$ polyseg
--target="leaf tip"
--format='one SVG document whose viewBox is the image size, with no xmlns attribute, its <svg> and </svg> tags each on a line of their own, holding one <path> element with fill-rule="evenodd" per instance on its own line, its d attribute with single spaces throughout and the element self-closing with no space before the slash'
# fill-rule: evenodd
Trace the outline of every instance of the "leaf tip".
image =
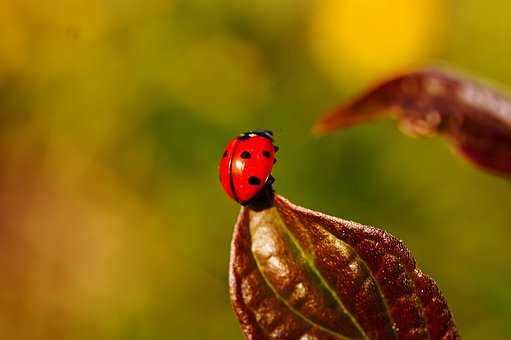
<svg viewBox="0 0 511 340">
<path fill-rule="evenodd" d="M 320 136 L 328 133 L 334 130 L 351 126 L 357 124 L 359 121 L 356 116 L 349 111 L 344 108 L 338 108 L 328 113 L 317 121 L 314 125 L 312 129 L 312 133 L 316 136 Z"/>
<path fill-rule="evenodd" d="M 328 132 L 327 126 L 322 122 L 324 121 L 317 121 L 313 126 L 311 130 L 312 135 L 316 137 L 320 137 L 326 133 Z"/>
</svg>

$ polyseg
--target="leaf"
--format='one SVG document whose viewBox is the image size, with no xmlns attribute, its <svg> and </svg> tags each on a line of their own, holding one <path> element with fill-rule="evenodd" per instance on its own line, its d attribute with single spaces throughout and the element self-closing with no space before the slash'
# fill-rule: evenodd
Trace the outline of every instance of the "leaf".
<svg viewBox="0 0 511 340">
<path fill-rule="evenodd" d="M 418 269 L 413 258 L 407 249 L 400 241 L 381 230 L 329 216 L 294 205 L 281 196 L 275 196 L 274 203 L 267 208 L 257 211 L 242 207 L 233 235 L 230 264 L 230 291 L 232 303 L 244 333 L 250 339 L 460 339 L 444 298 L 433 281 Z"/>
<path fill-rule="evenodd" d="M 459 152 L 476 165 L 491 172 L 506 176 L 511 176 L 511 101 L 487 86 L 480 85 L 472 81 L 445 71 L 433 70 L 419 70 L 390 79 L 381 83 L 345 105 L 322 117 L 314 127 L 314 131 L 319 134 L 346 127 L 373 119 L 396 114 L 404 131 L 416 135 L 425 135 L 438 134 L 446 137 L 455 145 Z"/>
</svg>

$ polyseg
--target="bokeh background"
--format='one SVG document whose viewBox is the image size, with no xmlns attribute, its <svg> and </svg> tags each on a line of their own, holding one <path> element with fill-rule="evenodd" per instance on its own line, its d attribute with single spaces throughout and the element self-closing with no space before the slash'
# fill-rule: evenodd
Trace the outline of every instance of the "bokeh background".
<svg viewBox="0 0 511 340">
<path fill-rule="evenodd" d="M 439 139 L 412 139 L 400 134 L 392 121 L 375 122 L 318 139 L 309 134 L 313 121 L 323 113 L 381 77 L 414 66 L 443 63 L 511 88 L 511 2 L 502 0 L 279 0 L 46 0 L 0 0 L 0 340 L 114 339 L 242 339 L 239 327 L 230 307 L 227 286 L 227 270 L 231 232 L 239 207 L 225 196 L 218 183 L 217 162 L 228 139 L 243 131 L 257 127 L 273 129 L 280 151 L 275 173 L 277 191 L 297 204 L 367 224 L 380 226 L 407 242 L 422 269 L 436 279 L 448 301 L 464 339 L 511 339 L 511 204 L 511 182 L 479 172 L 449 150 L 447 143 Z"/>
</svg>

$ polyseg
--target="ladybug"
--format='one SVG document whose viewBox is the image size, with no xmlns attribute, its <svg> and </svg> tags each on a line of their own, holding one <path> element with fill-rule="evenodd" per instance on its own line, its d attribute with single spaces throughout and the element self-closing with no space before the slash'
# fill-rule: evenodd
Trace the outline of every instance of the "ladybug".
<svg viewBox="0 0 511 340">
<path fill-rule="evenodd" d="M 275 154 L 279 148 L 273 144 L 273 132 L 266 130 L 257 130 L 244 133 L 232 139 L 227 145 L 219 163 L 219 173 L 222 186 L 227 195 L 242 205 L 247 205 L 267 184 L 270 185 L 275 181 L 271 174 L 273 166 L 276 161 Z"/>
</svg>

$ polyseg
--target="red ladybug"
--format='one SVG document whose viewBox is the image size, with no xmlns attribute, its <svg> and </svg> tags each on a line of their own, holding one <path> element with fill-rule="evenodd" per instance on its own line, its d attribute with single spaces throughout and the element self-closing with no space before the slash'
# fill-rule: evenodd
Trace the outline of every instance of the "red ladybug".
<svg viewBox="0 0 511 340">
<path fill-rule="evenodd" d="M 266 183 L 272 184 L 274 180 L 271 174 L 273 165 L 276 161 L 275 154 L 278 149 L 273 143 L 272 132 L 267 130 L 257 130 L 244 133 L 234 138 L 228 143 L 220 161 L 219 167 L 220 181 L 225 192 L 229 196 L 242 205 L 246 205 L 265 187 Z"/>
</svg>

